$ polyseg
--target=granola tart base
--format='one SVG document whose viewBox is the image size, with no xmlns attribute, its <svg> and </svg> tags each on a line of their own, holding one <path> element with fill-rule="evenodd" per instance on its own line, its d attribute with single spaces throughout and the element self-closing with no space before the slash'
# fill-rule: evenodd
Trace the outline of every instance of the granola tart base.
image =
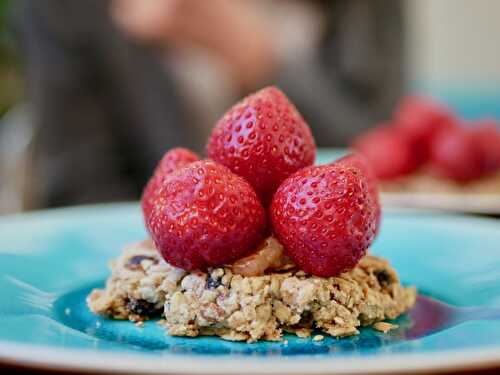
<svg viewBox="0 0 500 375">
<path fill-rule="evenodd" d="M 207 273 L 186 271 L 173 267 L 164 261 L 149 241 L 126 246 L 120 257 L 111 263 L 112 274 L 107 281 L 105 289 L 96 289 L 87 297 L 88 306 L 95 313 L 118 319 L 128 319 L 134 322 L 140 322 L 154 316 L 164 317 L 161 321 L 170 335 L 183 336 L 216 335 L 224 339 L 236 341 L 281 340 L 283 332 L 289 332 L 301 337 L 309 337 L 314 329 L 335 337 L 355 335 L 359 333 L 358 328 L 398 317 L 414 305 L 416 297 L 416 288 L 402 286 L 395 271 L 384 259 L 369 255 L 365 256 L 355 268 L 336 277 L 322 278 L 309 275 L 299 270 L 276 272 L 261 276 L 245 277 L 233 273 L 230 267 L 216 268 Z"/>
</svg>

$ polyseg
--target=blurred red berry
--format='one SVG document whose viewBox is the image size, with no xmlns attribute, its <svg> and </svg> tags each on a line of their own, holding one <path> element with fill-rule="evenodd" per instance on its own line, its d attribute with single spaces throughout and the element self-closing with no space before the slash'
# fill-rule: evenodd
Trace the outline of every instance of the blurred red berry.
<svg viewBox="0 0 500 375">
<path fill-rule="evenodd" d="M 474 138 L 473 133 L 463 128 L 459 128 L 442 132 L 436 136 L 431 145 L 430 165 L 432 169 L 440 175 L 460 182 L 466 182 L 480 177 L 483 172 L 481 156 L 481 152 Z"/>
<path fill-rule="evenodd" d="M 354 140 L 352 146 L 354 149 L 364 156 L 378 178 L 384 180 L 395 178 L 412 172 L 419 167 L 419 163 L 412 149 L 412 145 L 404 135 L 392 127 L 386 126 L 382 126 L 376 128 L 361 135 Z"/>
<path fill-rule="evenodd" d="M 394 112 L 394 121 L 398 130 L 402 132 L 412 144 L 416 157 L 422 162 L 427 162 L 429 155 L 431 142 L 438 133 L 442 131 L 456 126 L 457 121 L 450 110 L 431 99 L 418 96 L 408 96 L 403 99 Z"/>
<path fill-rule="evenodd" d="M 500 169 L 500 125 L 493 120 L 482 120 L 476 122 L 471 129 L 472 135 L 481 156 L 482 168 L 485 173 L 493 173 Z"/>
</svg>

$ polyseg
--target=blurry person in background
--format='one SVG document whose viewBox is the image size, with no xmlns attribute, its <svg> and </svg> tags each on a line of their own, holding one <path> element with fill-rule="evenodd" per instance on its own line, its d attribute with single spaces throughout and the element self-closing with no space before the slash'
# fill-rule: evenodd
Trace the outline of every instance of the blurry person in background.
<svg viewBox="0 0 500 375">
<path fill-rule="evenodd" d="M 138 198 L 145 182 L 163 153 L 169 148 L 180 145 L 202 151 L 206 137 L 217 119 L 238 98 L 265 85 L 277 84 L 295 103 L 310 125 L 320 146 L 345 146 L 352 137 L 375 122 L 386 118 L 404 89 L 402 3 L 396 0 L 281 1 L 207 0 L 115 0 L 111 2 L 98 0 L 25 0 L 17 4 L 22 56 L 25 62 L 35 131 L 32 183 L 35 206 L 55 206 L 80 203 Z"/>
</svg>

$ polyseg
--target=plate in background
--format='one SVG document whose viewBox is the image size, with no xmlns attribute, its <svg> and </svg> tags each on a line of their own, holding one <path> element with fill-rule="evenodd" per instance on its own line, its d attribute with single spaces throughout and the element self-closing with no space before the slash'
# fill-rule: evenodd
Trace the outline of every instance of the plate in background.
<svg viewBox="0 0 500 375">
<path fill-rule="evenodd" d="M 431 314 L 416 315 L 415 319 L 404 316 L 397 321 L 401 328 L 385 335 L 366 327 L 359 336 L 337 340 L 330 338 L 317 342 L 288 336 L 288 344 L 271 342 L 249 344 L 228 342 L 214 337 L 184 338 L 168 337 L 155 322 L 147 322 L 142 329 L 128 322 L 117 322 L 95 316 L 86 308 L 85 297 L 93 286 L 102 286 L 108 274 L 107 262 L 118 255 L 123 244 L 141 239 L 145 236 L 138 204 L 92 206 L 44 211 L 0 218 L 0 349 L 0 362 L 49 369 L 128 373 L 269 374 L 313 374 L 414 372 L 439 371 L 500 366 L 500 320 L 471 320 L 455 326 L 427 333 L 417 338 L 409 338 L 408 332 L 415 326 L 437 318 Z M 373 252 L 389 259 L 399 273 L 404 283 L 416 285 L 422 293 L 462 307 L 480 306 L 482 310 L 494 310 L 500 303 L 500 226 L 493 220 L 446 215 L 401 212 L 385 214 L 380 237 L 373 247 Z"/>
<path fill-rule="evenodd" d="M 381 200 L 384 207 L 388 208 L 433 210 L 475 214 L 500 215 L 500 194 L 455 193 L 451 193 L 393 192 L 381 193 Z M 324 148 L 318 150 L 317 157 L 317 163 L 320 164 L 331 162 L 348 153 L 348 149 L 338 148 Z"/>
</svg>

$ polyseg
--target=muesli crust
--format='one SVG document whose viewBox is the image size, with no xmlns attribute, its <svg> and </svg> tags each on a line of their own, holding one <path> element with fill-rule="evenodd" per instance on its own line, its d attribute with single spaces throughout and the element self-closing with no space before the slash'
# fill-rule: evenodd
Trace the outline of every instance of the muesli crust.
<svg viewBox="0 0 500 375">
<path fill-rule="evenodd" d="M 155 316 L 160 316 L 170 335 L 184 336 L 217 335 L 224 339 L 238 341 L 281 340 L 283 332 L 290 332 L 302 337 L 308 337 L 314 329 L 336 337 L 359 334 L 358 327 L 396 318 L 415 304 L 416 291 L 414 287 L 402 287 L 395 271 L 384 259 L 370 255 L 365 256 L 355 268 L 336 277 L 322 278 L 309 275 L 299 270 L 276 272 L 261 276 L 246 277 L 234 274 L 229 266 L 211 270 L 207 273 L 185 271 L 171 266 L 164 261 L 149 241 L 127 246 L 120 257 L 111 263 L 112 274 L 107 281 L 105 289 L 95 289 L 88 297 L 88 306 L 95 313 L 118 319 L 128 319 L 137 323 Z"/>
</svg>

